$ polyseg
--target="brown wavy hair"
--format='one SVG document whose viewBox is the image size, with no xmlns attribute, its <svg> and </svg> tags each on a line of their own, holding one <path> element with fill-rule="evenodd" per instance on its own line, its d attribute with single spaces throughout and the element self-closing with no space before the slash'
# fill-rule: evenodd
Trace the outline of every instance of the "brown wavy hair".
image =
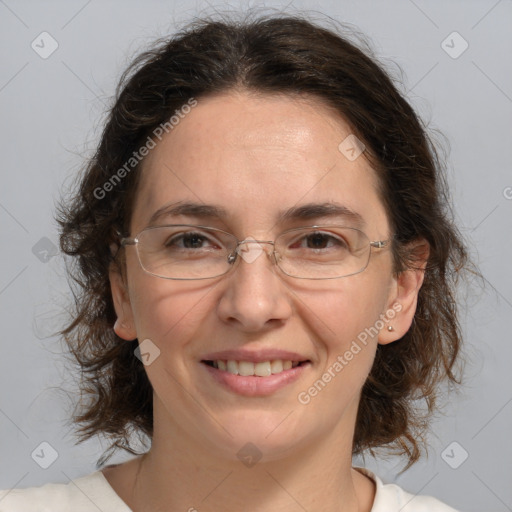
<svg viewBox="0 0 512 512">
<path fill-rule="evenodd" d="M 365 154 L 378 174 L 381 196 L 394 237 L 393 254 L 396 274 L 415 265 L 415 256 L 407 249 L 413 241 L 424 237 L 431 248 L 412 326 L 403 338 L 393 343 L 378 346 L 374 364 L 362 390 L 353 443 L 354 455 L 383 447 L 407 456 L 408 467 L 420 457 L 430 416 L 434 410 L 440 382 L 460 382 L 454 369 L 459 357 L 461 338 L 454 295 L 460 272 L 468 266 L 467 252 L 452 219 L 442 162 L 424 125 L 367 46 L 363 50 L 349 40 L 342 25 L 326 28 L 301 16 L 274 15 L 251 18 L 195 21 L 170 38 L 158 40 L 151 49 L 139 55 L 122 75 L 96 151 L 83 170 L 76 191 L 59 205 L 57 217 L 61 230 L 60 243 L 63 252 L 72 257 L 69 269 L 76 307 L 70 324 L 60 332 L 81 372 L 81 398 L 72 415 L 80 443 L 100 433 L 112 442 L 97 464 L 99 468 L 119 447 L 136 455 L 130 441 L 132 433 L 151 439 L 153 430 L 152 389 L 141 361 L 133 355 L 139 341 L 126 342 L 112 331 L 116 318 L 108 277 L 110 265 L 118 265 L 121 273 L 125 262 L 112 256 L 110 245 L 118 243 L 117 231 L 128 234 L 132 207 L 138 184 L 140 162 L 114 183 L 113 178 L 160 124 L 164 123 L 192 97 L 200 102 L 202 97 L 239 88 L 266 94 L 304 95 L 320 100 L 340 114 L 366 146 Z M 105 182 L 113 183 L 106 192 Z"/>
</svg>

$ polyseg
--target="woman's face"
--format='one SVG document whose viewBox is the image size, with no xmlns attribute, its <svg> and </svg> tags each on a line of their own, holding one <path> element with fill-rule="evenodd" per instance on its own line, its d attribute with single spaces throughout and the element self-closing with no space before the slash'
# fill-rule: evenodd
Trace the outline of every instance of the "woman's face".
<svg viewBox="0 0 512 512">
<path fill-rule="evenodd" d="M 154 391 L 155 433 L 179 437 L 232 460 L 249 441 L 267 458 L 284 456 L 287 452 L 330 435 L 340 443 L 351 444 L 361 388 L 371 368 L 378 342 L 386 343 L 400 337 L 399 313 L 391 310 L 399 292 L 399 284 L 392 272 L 391 250 L 374 248 L 367 269 L 349 277 L 326 280 L 303 280 L 285 276 L 263 251 L 257 258 L 240 259 L 230 273 L 214 279 L 182 281 L 158 278 L 142 271 L 134 246 L 125 248 L 127 270 L 126 289 L 116 272 L 111 274 L 112 288 L 119 320 L 116 332 L 126 339 L 146 340 L 143 351 L 151 354 L 146 370 Z M 273 240 L 286 229 L 318 224 L 355 226 L 356 219 L 342 211 L 335 215 L 311 214 L 303 219 L 281 214 L 306 205 L 337 205 L 357 213 L 369 240 L 386 240 L 390 235 L 386 212 L 377 192 L 376 175 L 363 156 L 356 158 L 359 147 L 351 152 L 350 139 L 338 147 L 351 133 L 349 126 L 316 100 L 235 92 L 197 100 L 198 104 L 151 150 L 145 160 L 131 223 L 131 237 L 150 225 L 179 224 L 207 225 L 233 233 L 239 239 Z M 204 363 L 216 359 L 253 362 L 301 360 L 300 366 L 269 376 L 238 376 Z M 225 212 L 223 216 L 168 215 L 149 222 L 156 210 L 181 203 L 215 206 Z M 397 326 L 391 335 L 386 326 Z M 279 372 L 279 361 L 272 366 Z"/>
</svg>

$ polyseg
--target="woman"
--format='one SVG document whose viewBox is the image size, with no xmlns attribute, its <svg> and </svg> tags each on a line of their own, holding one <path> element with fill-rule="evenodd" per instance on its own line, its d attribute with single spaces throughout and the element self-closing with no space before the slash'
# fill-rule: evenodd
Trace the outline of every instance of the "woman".
<svg viewBox="0 0 512 512">
<path fill-rule="evenodd" d="M 0 500 L 0 510 L 65 510 L 168 511 L 266 510 L 407 511 L 454 511 L 434 498 L 412 495 L 364 469 L 352 467 L 352 455 L 385 447 L 407 456 L 408 466 L 418 460 L 427 418 L 412 407 L 413 400 L 422 399 L 432 413 L 438 384 L 444 379 L 457 381 L 453 371 L 461 341 L 453 294 L 458 274 L 466 264 L 466 251 L 448 216 L 442 169 L 422 124 L 379 65 L 340 35 L 296 17 L 272 17 L 240 22 L 199 21 L 138 58 L 123 77 L 96 154 L 87 167 L 76 196 L 60 209 L 62 251 L 76 258 L 72 276 L 79 282 L 76 316 L 63 333 L 84 374 L 84 397 L 75 417 L 83 440 L 102 432 L 114 441 L 99 468 L 118 447 L 138 455 L 125 463 L 106 467 L 71 483 L 11 491 Z M 132 432 L 150 439 L 150 450 L 139 455 L 129 445 Z"/>
</svg>

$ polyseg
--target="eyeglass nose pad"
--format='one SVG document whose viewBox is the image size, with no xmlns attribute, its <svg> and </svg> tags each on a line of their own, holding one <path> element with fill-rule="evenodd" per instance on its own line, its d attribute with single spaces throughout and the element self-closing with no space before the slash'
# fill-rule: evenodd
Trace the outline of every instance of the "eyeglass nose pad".
<svg viewBox="0 0 512 512">
<path fill-rule="evenodd" d="M 265 251 L 264 247 L 261 242 L 258 241 L 251 237 L 248 237 L 243 241 L 238 244 L 236 251 L 239 256 L 247 263 L 253 263 Z"/>
<path fill-rule="evenodd" d="M 227 262 L 231 265 L 235 263 L 239 255 L 248 263 L 252 263 L 254 260 L 258 258 L 261 253 L 266 252 L 276 265 L 281 260 L 281 256 L 276 252 L 274 247 L 270 253 L 264 250 L 264 246 L 259 243 L 253 239 L 246 239 L 243 243 L 237 246 L 227 257 Z M 251 249 L 247 249 L 247 243 L 254 244 L 257 246 Z"/>
</svg>

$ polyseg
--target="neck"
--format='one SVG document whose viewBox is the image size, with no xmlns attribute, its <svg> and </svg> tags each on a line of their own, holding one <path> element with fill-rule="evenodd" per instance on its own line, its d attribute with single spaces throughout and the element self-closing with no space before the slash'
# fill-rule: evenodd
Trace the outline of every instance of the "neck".
<svg viewBox="0 0 512 512">
<path fill-rule="evenodd" d="M 285 512 L 295 512 L 307 510 L 309 512 L 331 511 L 344 512 L 362 512 L 358 505 L 357 478 L 350 466 L 342 471 L 339 467 L 327 469 L 324 464 L 320 467 L 314 456 L 302 460 L 300 464 L 289 461 L 282 461 L 270 463 L 259 463 L 252 467 L 245 467 L 240 463 L 219 464 L 218 460 L 211 464 L 200 465 L 191 461 L 176 464 L 176 457 L 156 460 L 152 453 L 148 453 L 146 457 L 141 459 L 138 473 L 133 490 L 133 508 L 135 512 L 143 512 L 151 510 L 167 511 L 214 512 L 221 510 L 249 510 L 253 512 L 268 512 L 278 510 Z"/>
<path fill-rule="evenodd" d="M 266 462 L 262 460 L 254 464 L 248 459 L 245 464 L 239 460 L 220 456 L 218 451 L 203 445 L 195 437 L 169 429 L 169 422 L 158 421 L 158 415 L 155 410 L 155 428 L 150 451 L 139 459 L 128 505 L 136 512 L 155 511 L 216 512 L 220 510 L 249 510 L 253 512 L 268 512 L 278 510 L 285 512 L 309 511 L 364 512 L 371 510 L 374 493 L 374 483 L 351 467 L 351 446 L 352 436 L 337 430 L 317 441 L 304 444 L 302 448 L 294 447 L 293 454 Z M 165 433 L 159 426 L 166 425 Z"/>
</svg>

